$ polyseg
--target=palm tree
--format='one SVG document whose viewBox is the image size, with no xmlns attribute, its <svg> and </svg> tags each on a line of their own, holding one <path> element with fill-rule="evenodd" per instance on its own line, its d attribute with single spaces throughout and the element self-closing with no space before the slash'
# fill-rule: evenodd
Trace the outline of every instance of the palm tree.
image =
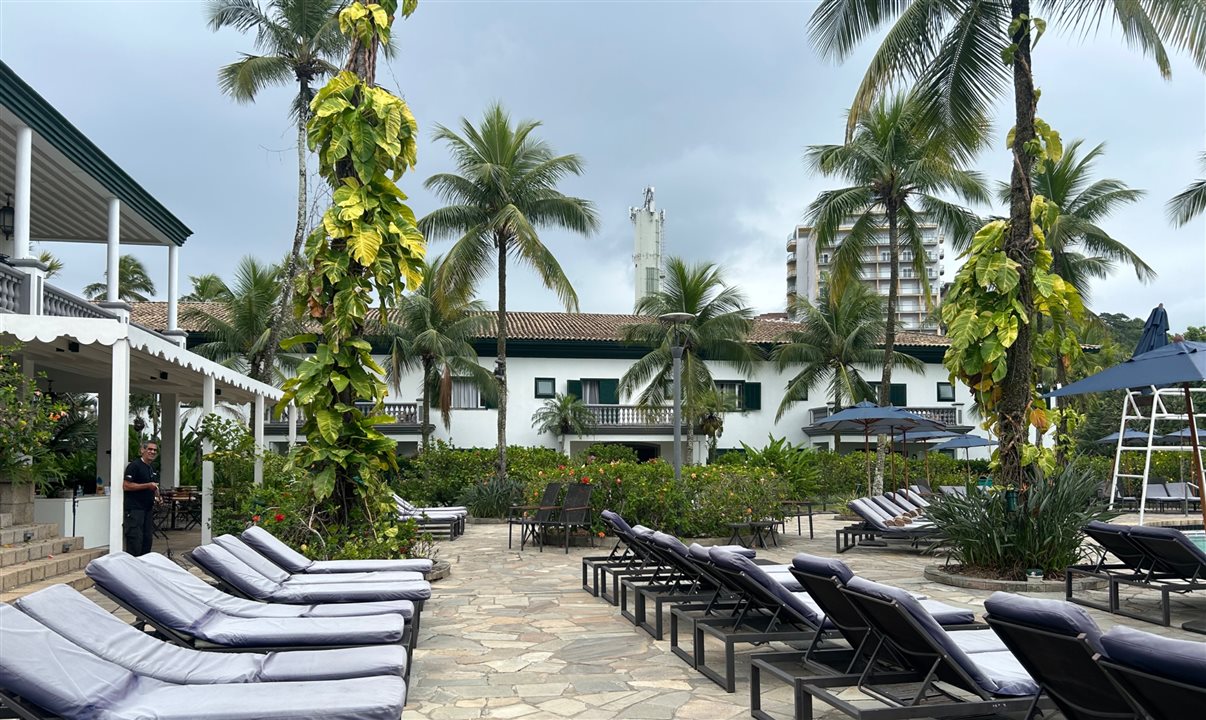
<svg viewBox="0 0 1206 720">
<path fill-rule="evenodd" d="M 262 263 L 252 256 L 244 256 L 236 266 L 233 286 L 223 282 L 217 294 L 217 307 L 186 307 L 183 312 L 186 318 L 195 320 L 210 339 L 192 349 L 202 356 L 268 384 L 278 384 L 291 374 L 299 363 L 298 357 L 282 354 L 275 355 L 273 367 L 261 370 L 258 376 L 248 372 L 254 358 L 261 353 L 271 334 L 270 322 L 271 310 L 281 291 L 281 267 Z M 296 322 L 289 320 L 284 331 L 292 335 L 296 329 Z"/>
<path fill-rule="evenodd" d="M 147 270 L 140 260 L 131 255 L 120 255 L 118 269 L 118 299 L 127 302 L 146 302 L 156 291 L 154 283 L 150 278 Z M 83 294 L 91 301 L 104 301 L 107 296 L 107 270 L 105 274 L 106 280 L 87 285 L 83 290 Z"/>
<path fill-rule="evenodd" d="M 569 394 L 558 394 L 553 398 L 547 399 L 542 406 L 532 415 L 532 427 L 543 433 L 548 432 L 564 440 L 571 434 L 584 435 L 592 433 L 597 425 L 597 419 L 593 411 L 577 396 Z M 568 455 L 569 447 L 562 449 Z"/>
<path fill-rule="evenodd" d="M 259 54 L 243 53 L 241 59 L 219 69 L 218 80 L 220 88 L 237 102 L 251 103 L 265 87 L 296 83 L 298 90 L 292 101 L 290 113 L 297 126 L 298 190 L 295 235 L 280 284 L 286 289 L 292 288 L 300 271 L 300 256 L 307 223 L 307 153 L 306 130 L 315 83 L 327 75 L 339 72 L 336 63 L 349 49 L 349 40 L 339 31 L 338 14 L 347 0 L 269 0 L 266 8 L 255 0 L 210 0 L 208 8 L 209 27 L 216 32 L 228 26 L 242 32 L 255 31 L 254 45 Z M 279 347 L 282 329 L 290 312 L 291 292 L 279 292 L 268 309 L 268 335 L 249 359 L 249 373 L 254 377 L 268 375 Z"/>
<path fill-rule="evenodd" d="M 432 392 L 437 397 L 444 429 L 450 428 L 453 377 L 467 377 L 487 399 L 492 400 L 498 395 L 494 375 L 478 364 L 478 356 L 472 344 L 474 338 L 488 336 L 492 321 L 482 302 L 468 299 L 462 291 L 451 290 L 444 293 L 436 284 L 444 260 L 438 256 L 423 266 L 421 285 L 411 294 L 404 297 L 392 323 L 386 324 L 383 334 L 390 344 L 386 377 L 396 394 L 401 392 L 401 380 L 406 371 L 417 367 L 421 369 L 422 449 L 428 449 L 431 423 Z"/>
<path fill-rule="evenodd" d="M 506 478 L 506 425 L 507 403 L 506 366 L 507 314 L 506 303 L 507 260 L 509 255 L 533 268 L 545 286 L 554 291 L 568 310 L 577 311 L 577 295 L 556 259 L 539 238 L 537 227 L 558 227 L 586 235 L 594 232 L 600 224 L 591 201 L 564 195 L 555 188 L 565 176 L 582 174 L 583 162 L 577 155 L 556 155 L 546 143 L 532 135 L 541 123 L 527 120 L 514 123 L 500 104 L 489 106 L 479 128 L 462 118 L 460 134 L 439 124 L 434 137 L 449 146 L 458 172 L 436 174 L 424 184 L 447 204 L 424 217 L 418 225 L 428 239 L 454 238 L 436 286 L 443 288 L 475 288 L 496 262 L 498 283 L 497 350 L 495 372 L 499 385 L 496 475 L 500 480 Z"/>
<path fill-rule="evenodd" d="M 881 346 L 885 325 L 884 299 L 863 283 L 851 282 L 840 288 L 822 282 L 816 306 L 802 298 L 794 301 L 793 313 L 801 318 L 799 329 L 787 331 L 780 336 L 780 344 L 772 350 L 772 359 L 780 370 L 803 366 L 788 382 L 776 415 L 776 423 L 796 403 L 807 400 L 809 392 L 822 383 L 827 383 L 835 413 L 847 405 L 874 397 L 874 392 L 859 367 L 873 367 L 887 363 L 887 351 Z M 911 356 L 893 351 L 892 362 L 920 373 L 924 368 L 923 364 Z"/>
<path fill-rule="evenodd" d="M 180 297 L 180 301 L 193 302 L 217 302 L 229 298 L 229 289 L 217 274 L 210 273 L 196 276 L 188 276 L 193 288 L 192 292 Z"/>
<path fill-rule="evenodd" d="M 1167 206 L 1167 212 L 1174 226 L 1182 226 L 1206 210 L 1206 179 L 1199 179 L 1192 183 L 1183 191 L 1168 201 Z M 1206 152 L 1199 157 L 1202 168 L 1206 170 Z"/>
<path fill-rule="evenodd" d="M 637 397 L 637 406 L 649 409 L 663 407 L 671 397 L 673 359 L 671 348 L 676 341 L 682 344 L 681 375 L 684 408 L 695 407 L 698 398 L 717 389 L 706 359 L 730 365 L 747 377 L 759 356 L 758 349 L 747 341 L 753 326 L 753 313 L 744 294 L 738 288 L 727 285 L 719 268 L 711 263 L 687 264 L 679 258 L 671 257 L 666 262 L 666 279 L 662 290 L 642 298 L 636 305 L 636 313 L 650 319 L 624 327 L 621 338 L 625 343 L 646 345 L 651 351 L 633 364 L 621 378 L 618 387 L 622 394 Z M 671 326 L 655 319 L 668 313 L 688 313 L 695 316 L 689 323 Z M 693 447 L 694 418 L 687 413 L 688 447 Z"/>
<path fill-rule="evenodd" d="M 855 95 L 848 121 L 848 136 L 880 90 L 902 80 L 917 80 L 917 92 L 925 98 L 929 114 L 962 136 L 973 135 L 1012 80 L 1015 114 L 1010 144 L 1013 158 L 1010 187 L 1009 231 L 1004 243 L 1007 256 L 1019 264 L 1021 315 L 1033 314 L 1032 271 L 1036 246 L 1030 227 L 1033 145 L 1036 140 L 1036 98 L 1031 47 L 1046 26 L 1035 14 L 1068 31 L 1094 31 L 1108 15 L 1122 29 L 1127 42 L 1154 58 L 1163 77 L 1169 77 L 1171 68 L 1165 41 L 1190 52 L 1199 68 L 1206 67 L 1206 9 L 1202 0 L 944 0 L 823 0 L 810 20 L 811 39 L 824 55 L 844 60 L 869 36 L 884 37 Z M 1023 486 L 1021 451 L 1028 427 L 1027 410 L 1032 400 L 1031 382 L 1005 383 L 998 409 L 1000 478 L 1006 485 Z M 1031 326 L 1023 322 L 1006 358 L 1008 377 L 1031 378 Z"/>
<path fill-rule="evenodd" d="M 64 262 L 49 250 L 41 250 L 37 257 L 38 261 L 47 266 L 47 270 L 45 275 L 45 279 L 51 279 L 59 276 L 64 268 Z"/>
<path fill-rule="evenodd" d="M 921 228 L 923 217 L 931 219 L 956 239 L 969 240 L 980 224 L 973 212 L 938 197 L 936 193 L 952 193 L 972 202 L 986 202 L 989 198 L 980 174 L 962 167 L 983 144 L 984 133 L 977 134 L 969 145 L 959 144 L 955 134 L 946 132 L 928 120 L 916 96 L 898 93 L 881 97 L 857 121 L 854 134 L 847 144 L 810 146 L 805 159 L 816 173 L 849 181 L 849 186 L 824 192 L 808 207 L 808 222 L 815 228 L 817 252 L 835 247 L 832 283 L 839 294 L 847 283 L 860 283 L 864 256 L 877 253 L 885 233 L 889 255 L 889 280 L 883 341 L 885 359 L 880 380 L 878 405 L 889 406 L 895 343 L 902 248 L 912 255 L 912 265 L 928 303 L 931 296 L 926 268 L 927 260 Z M 877 446 L 876 479 L 881 479 L 890 436 L 880 435 Z M 841 238 L 841 228 L 849 224 L 851 229 Z"/>
</svg>

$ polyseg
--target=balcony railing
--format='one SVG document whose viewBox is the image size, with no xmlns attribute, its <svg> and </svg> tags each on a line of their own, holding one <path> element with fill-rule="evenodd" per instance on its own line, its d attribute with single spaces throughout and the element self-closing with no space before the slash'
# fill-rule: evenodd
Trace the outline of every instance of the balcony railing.
<svg viewBox="0 0 1206 720">
<path fill-rule="evenodd" d="M 22 311 L 21 304 L 22 288 L 26 277 L 24 273 L 4 265 L 0 265 L 0 312 L 18 313 Z"/>
<path fill-rule="evenodd" d="M 44 314 L 48 316 L 107 319 L 116 319 L 116 316 L 84 299 L 62 290 L 49 285 L 44 285 L 43 306 Z"/>
<path fill-rule="evenodd" d="M 920 416 L 940 422 L 948 426 L 963 425 L 962 408 L 957 406 L 932 406 L 928 407 L 906 406 L 904 410 Z M 829 406 L 809 409 L 809 422 L 811 426 L 823 420 L 833 413 Z"/>
<path fill-rule="evenodd" d="M 668 428 L 672 426 L 672 408 L 666 407 L 645 408 L 628 405 L 604 405 L 592 404 L 587 406 L 595 416 L 597 425 L 601 428 L 648 427 L 664 427 Z"/>
</svg>

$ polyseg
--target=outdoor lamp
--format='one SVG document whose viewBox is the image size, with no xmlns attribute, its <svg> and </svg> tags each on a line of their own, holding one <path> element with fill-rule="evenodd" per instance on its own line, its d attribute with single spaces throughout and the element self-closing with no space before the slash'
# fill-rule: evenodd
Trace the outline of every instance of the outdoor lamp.
<svg viewBox="0 0 1206 720">
<path fill-rule="evenodd" d="M 658 317 L 659 321 L 671 324 L 671 349 L 673 361 L 672 367 L 673 389 L 673 428 L 674 432 L 673 453 L 673 463 L 675 481 L 681 480 L 682 455 L 681 450 L 681 407 L 682 403 L 681 380 L 681 360 L 683 348 L 682 340 L 678 330 L 679 326 L 690 322 L 696 318 L 694 314 L 683 312 L 672 312 L 663 314 Z"/>
<path fill-rule="evenodd" d="M 0 208 L 0 233 L 4 234 L 6 242 L 10 240 L 15 228 L 15 212 L 12 203 L 12 195 L 6 192 L 6 201 L 4 206 Z"/>
</svg>

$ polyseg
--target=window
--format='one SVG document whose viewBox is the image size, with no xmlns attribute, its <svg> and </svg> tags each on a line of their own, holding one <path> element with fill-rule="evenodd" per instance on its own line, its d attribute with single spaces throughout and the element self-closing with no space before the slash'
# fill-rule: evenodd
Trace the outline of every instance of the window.
<svg viewBox="0 0 1206 720">
<path fill-rule="evenodd" d="M 554 378 L 535 378 L 535 398 L 554 398 L 556 394 L 556 382 Z"/>
<path fill-rule="evenodd" d="M 890 262 L 891 257 L 890 251 L 885 250 L 880 252 L 880 262 Z"/>
<path fill-rule="evenodd" d="M 913 259 L 913 250 L 903 250 L 901 253 L 900 258 L 902 261 L 911 262 Z"/>
<path fill-rule="evenodd" d="M 469 378 L 454 377 L 452 381 L 451 404 L 452 409 L 479 409 L 485 407 L 478 388 Z"/>
<path fill-rule="evenodd" d="M 756 382 L 736 381 L 716 381 L 715 385 L 719 393 L 733 402 L 725 404 L 740 411 L 761 410 L 761 384 Z"/>
<path fill-rule="evenodd" d="M 953 384 L 948 382 L 937 382 L 937 400 L 940 402 L 955 402 L 955 390 Z"/>
<path fill-rule="evenodd" d="M 822 253 L 821 256 L 821 260 L 820 260 L 822 264 L 830 264 L 830 253 Z"/>
<path fill-rule="evenodd" d="M 910 267 L 900 267 L 900 276 L 903 278 L 914 278 L 914 268 Z"/>
<path fill-rule="evenodd" d="M 907 384 L 892 383 L 890 388 L 889 399 L 891 405 L 902 407 L 907 405 Z M 872 401 L 878 402 L 880 382 L 868 382 L 873 391 Z"/>
<path fill-rule="evenodd" d="M 659 282 L 659 269 L 655 267 L 646 267 L 645 290 L 646 294 L 655 294 L 660 291 Z"/>
<path fill-rule="evenodd" d="M 607 405 L 613 405 L 618 404 L 618 379 L 581 379 L 581 380 L 567 380 L 567 393 L 581 398 L 584 403 L 590 405 L 602 404 Z"/>
<path fill-rule="evenodd" d="M 718 394 L 722 397 L 726 399 L 725 406 L 740 409 L 743 407 L 742 403 L 743 397 L 741 381 L 718 381 L 715 383 Z"/>
</svg>

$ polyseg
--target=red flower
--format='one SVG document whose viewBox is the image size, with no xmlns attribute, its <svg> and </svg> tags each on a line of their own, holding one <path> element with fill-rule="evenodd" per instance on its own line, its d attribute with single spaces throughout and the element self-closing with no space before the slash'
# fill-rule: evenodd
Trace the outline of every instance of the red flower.
<svg viewBox="0 0 1206 720">
<path fill-rule="evenodd" d="M 285 519 L 285 515 L 280 513 L 277 513 L 274 517 L 275 522 L 280 522 L 284 520 Z"/>
<path fill-rule="evenodd" d="M 259 524 L 261 517 L 260 515 L 254 515 L 252 518 L 253 523 Z"/>
<path fill-rule="evenodd" d="M 584 484 L 590 484 L 592 480 L 588 477 L 583 477 L 581 481 L 583 485 Z"/>
</svg>

